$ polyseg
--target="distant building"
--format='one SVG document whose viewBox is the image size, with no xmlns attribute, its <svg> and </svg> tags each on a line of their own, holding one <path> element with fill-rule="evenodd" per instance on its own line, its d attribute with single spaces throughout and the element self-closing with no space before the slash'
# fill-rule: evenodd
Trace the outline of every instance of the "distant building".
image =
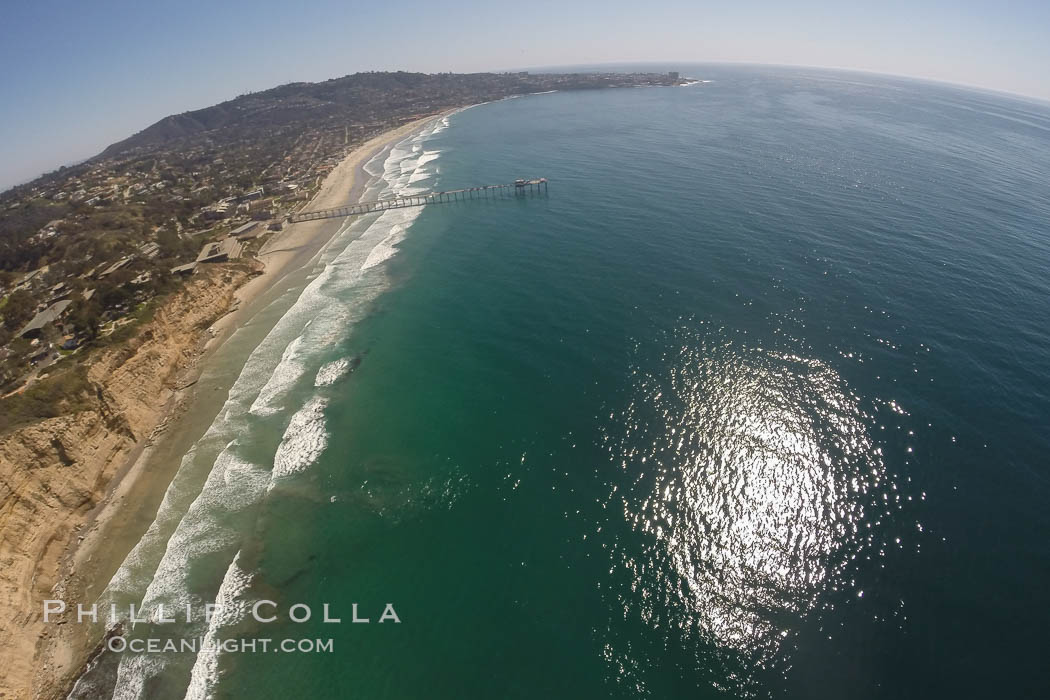
<svg viewBox="0 0 1050 700">
<path fill-rule="evenodd" d="M 51 302 L 57 301 L 70 295 L 73 290 L 64 282 L 59 282 L 50 289 L 48 296 L 48 301 Z"/>
<path fill-rule="evenodd" d="M 224 219 L 230 216 L 230 204 L 229 200 L 223 200 L 202 210 L 202 216 L 205 220 Z"/>
<path fill-rule="evenodd" d="M 198 256 L 196 262 L 200 263 L 223 262 L 228 260 L 237 259 L 240 255 L 243 248 L 243 243 L 239 242 L 236 238 L 226 238 L 216 242 L 212 242 L 205 244 Z"/>
<path fill-rule="evenodd" d="M 14 288 L 16 290 L 28 289 L 38 282 L 42 280 L 41 276 L 45 274 L 49 271 L 49 266 L 46 265 L 26 274 Z"/>
<path fill-rule="evenodd" d="M 149 259 L 156 258 L 160 252 L 160 245 L 154 242 L 149 242 L 140 246 L 139 249 L 142 255 Z"/>
<path fill-rule="evenodd" d="M 135 256 L 125 256 L 108 267 L 98 275 L 99 279 L 104 278 L 131 263 Z"/>
<path fill-rule="evenodd" d="M 52 324 L 57 320 L 65 313 L 72 301 L 67 299 L 57 302 L 38 314 L 27 324 L 23 328 L 19 330 L 17 336 L 25 338 L 31 338 L 40 337 L 46 327 Z"/>
<path fill-rule="evenodd" d="M 257 221 L 250 221 L 231 231 L 229 235 L 241 241 L 250 240 L 259 236 L 264 231 Z"/>
<path fill-rule="evenodd" d="M 98 272 L 108 264 L 104 262 L 95 266 L 89 270 L 78 276 L 82 279 L 86 279 L 95 278 Z"/>
<path fill-rule="evenodd" d="M 264 196 L 264 190 L 262 186 L 256 189 L 245 193 L 236 198 L 239 203 L 260 199 Z"/>
<path fill-rule="evenodd" d="M 198 263 L 195 261 L 193 262 L 171 268 L 170 273 L 178 275 L 192 275 L 196 270 Z"/>
<path fill-rule="evenodd" d="M 39 231 L 38 233 L 49 237 L 58 233 L 58 226 L 63 223 L 63 219 L 57 219 L 49 222 L 43 227 Z"/>
</svg>

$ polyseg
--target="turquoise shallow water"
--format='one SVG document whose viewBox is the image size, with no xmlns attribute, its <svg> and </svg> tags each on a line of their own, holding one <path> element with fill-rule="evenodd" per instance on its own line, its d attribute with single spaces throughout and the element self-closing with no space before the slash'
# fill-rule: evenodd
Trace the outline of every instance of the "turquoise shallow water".
<svg viewBox="0 0 1050 700">
<path fill-rule="evenodd" d="M 333 637 L 332 654 L 230 654 L 110 668 L 119 696 L 182 697 L 188 686 L 219 697 L 871 697 L 1035 696 L 1045 691 L 1047 535 L 1050 287 L 1050 107 L 1001 96 L 865 75 L 707 66 L 693 71 L 710 82 L 690 87 L 540 95 L 474 107 L 394 155 L 385 168 L 396 189 L 447 189 L 526 176 L 550 177 L 549 197 L 429 206 L 414 219 L 380 221 L 345 254 L 346 237 L 332 245 L 328 269 L 289 314 L 258 354 L 257 379 L 233 396 L 213 449 L 226 464 L 215 478 L 215 528 L 196 530 L 178 587 L 151 584 L 155 600 L 233 600 L 240 609 L 215 630 L 219 637 L 261 634 L 243 621 L 245 606 L 261 598 L 313 606 L 311 622 L 264 624 L 265 637 Z M 402 623 L 377 623 L 385 603 L 393 603 Z M 317 617 L 326 601 L 344 624 L 322 624 Z M 353 602 L 372 624 L 349 624 Z"/>
</svg>

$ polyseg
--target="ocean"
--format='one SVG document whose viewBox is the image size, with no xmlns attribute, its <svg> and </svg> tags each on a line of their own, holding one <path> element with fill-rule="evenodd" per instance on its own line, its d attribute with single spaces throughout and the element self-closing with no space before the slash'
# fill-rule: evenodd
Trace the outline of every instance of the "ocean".
<svg viewBox="0 0 1050 700">
<path fill-rule="evenodd" d="M 723 698 L 889 698 L 1034 697 L 1046 694 L 1050 509 L 1050 104 L 942 85 L 856 73 L 735 66 L 681 67 L 703 81 L 691 86 L 543 94 L 480 105 L 452 114 L 370 162 L 370 198 L 547 177 L 547 195 L 485 199 L 393 211 L 347 222 L 310 267 L 243 336 L 254 347 L 212 425 L 185 457 L 155 520 L 99 601 L 155 611 L 222 605 L 210 620 L 136 624 L 130 638 L 204 638 L 201 653 L 102 654 L 70 697 L 159 698 Z M 260 638 L 330 642 L 331 649 L 246 651 L 216 644 Z"/>
</svg>

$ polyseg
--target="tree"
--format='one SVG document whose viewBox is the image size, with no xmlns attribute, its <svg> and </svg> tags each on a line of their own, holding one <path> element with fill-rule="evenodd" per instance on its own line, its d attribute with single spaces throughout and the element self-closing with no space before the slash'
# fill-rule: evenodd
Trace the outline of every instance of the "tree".
<svg viewBox="0 0 1050 700">
<path fill-rule="evenodd" d="M 101 309 L 99 304 L 93 300 L 80 302 L 75 306 L 70 315 L 69 320 L 79 333 L 85 334 L 88 338 L 93 339 L 97 337 L 101 320 Z"/>
<path fill-rule="evenodd" d="M 113 309 L 130 303 L 133 295 L 127 284 L 130 277 L 125 270 L 118 270 L 98 285 L 96 294 L 103 309 Z"/>
<path fill-rule="evenodd" d="M 195 250 L 195 245 L 179 236 L 177 232 L 172 228 L 168 227 L 164 227 L 157 232 L 157 242 L 160 248 L 160 258 L 178 258 L 186 255 Z"/>
<path fill-rule="evenodd" d="M 16 331 L 34 317 L 36 305 L 31 294 L 25 290 L 17 290 L 9 295 L 2 309 L 4 327 L 10 331 Z"/>
</svg>

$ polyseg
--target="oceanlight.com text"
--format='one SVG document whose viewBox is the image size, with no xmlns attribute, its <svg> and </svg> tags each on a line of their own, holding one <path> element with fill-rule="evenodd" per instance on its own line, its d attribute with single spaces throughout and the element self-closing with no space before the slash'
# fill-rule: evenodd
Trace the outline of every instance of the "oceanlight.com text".
<svg viewBox="0 0 1050 700">
<path fill-rule="evenodd" d="M 202 637 L 196 638 L 174 639 L 141 638 L 127 639 L 121 636 L 113 636 L 107 640 L 106 647 L 109 651 L 117 653 L 147 654 L 154 653 L 188 653 L 213 652 L 236 653 L 332 653 L 334 649 L 334 639 L 329 639 L 289 638 L 277 640 L 270 638 L 260 638 L 216 640 L 209 641 Z"/>
</svg>

